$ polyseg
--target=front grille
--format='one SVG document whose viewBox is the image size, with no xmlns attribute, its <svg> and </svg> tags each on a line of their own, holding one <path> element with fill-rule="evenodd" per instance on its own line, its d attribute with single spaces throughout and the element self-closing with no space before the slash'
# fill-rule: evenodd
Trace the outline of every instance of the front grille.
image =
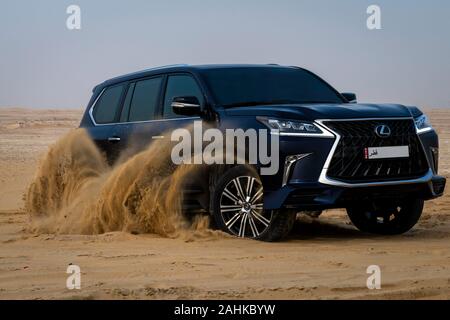
<svg viewBox="0 0 450 320">
<path fill-rule="evenodd" d="M 328 168 L 327 177 L 344 182 L 357 183 L 419 178 L 426 174 L 428 170 L 428 164 L 420 142 L 415 130 L 415 126 L 413 120 L 406 119 L 404 120 L 373 120 L 351 121 L 327 121 L 323 123 L 328 127 L 338 133 L 341 137 Z M 409 158 L 387 159 L 379 159 L 367 160 L 364 156 L 364 149 L 368 147 L 403 146 L 409 145 Z M 381 138 L 375 132 L 375 128 L 379 125 L 386 125 L 390 127 L 391 131 L 391 135 L 386 138 Z"/>
</svg>

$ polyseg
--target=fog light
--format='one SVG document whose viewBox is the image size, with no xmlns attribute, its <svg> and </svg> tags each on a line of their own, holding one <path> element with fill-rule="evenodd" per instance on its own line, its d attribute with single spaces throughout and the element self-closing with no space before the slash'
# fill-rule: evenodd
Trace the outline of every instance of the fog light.
<svg viewBox="0 0 450 320">
<path fill-rule="evenodd" d="M 433 178 L 432 183 L 433 189 L 433 193 L 434 191 L 435 195 L 441 195 L 444 191 L 446 183 L 446 179 L 442 177 L 436 177 L 438 178 Z"/>
</svg>

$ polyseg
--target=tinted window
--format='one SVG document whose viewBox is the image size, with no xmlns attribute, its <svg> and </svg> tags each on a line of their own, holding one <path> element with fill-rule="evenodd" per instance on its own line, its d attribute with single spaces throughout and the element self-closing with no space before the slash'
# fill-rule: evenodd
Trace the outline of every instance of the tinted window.
<svg viewBox="0 0 450 320">
<path fill-rule="evenodd" d="M 174 97 L 187 96 L 194 96 L 198 99 L 201 104 L 203 103 L 203 97 L 202 93 L 195 80 L 191 76 L 187 75 L 175 75 L 168 78 L 164 102 L 164 118 L 170 118 L 181 117 L 172 112 L 171 104 Z"/>
<path fill-rule="evenodd" d="M 161 79 L 160 77 L 154 78 L 140 81 L 135 83 L 134 93 L 131 101 L 128 120 L 130 121 L 143 121 L 150 120 L 154 119 L 155 111 L 157 107 L 158 99 L 161 83 Z"/>
<path fill-rule="evenodd" d="M 205 79 L 213 94 L 220 104 L 225 105 L 245 105 L 269 103 L 342 103 L 344 102 L 336 92 L 331 87 L 318 77 L 305 70 L 301 69 L 274 67 L 255 67 L 251 68 L 228 68 L 210 69 L 204 71 Z"/>
<path fill-rule="evenodd" d="M 131 83 L 128 88 L 123 105 L 123 106 L 120 118 L 120 122 L 127 122 L 128 120 L 129 111 L 134 91 L 135 85 L 135 83 Z"/>
<path fill-rule="evenodd" d="M 96 122 L 97 123 L 102 124 L 114 122 L 116 114 L 120 105 L 122 93 L 123 91 L 124 85 L 119 85 L 117 86 L 111 87 L 105 90 L 97 102 L 93 111 L 93 116 Z"/>
</svg>

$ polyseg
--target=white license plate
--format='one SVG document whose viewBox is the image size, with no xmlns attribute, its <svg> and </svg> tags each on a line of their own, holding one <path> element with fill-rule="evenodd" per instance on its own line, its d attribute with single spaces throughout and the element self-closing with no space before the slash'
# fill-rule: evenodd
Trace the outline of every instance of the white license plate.
<svg viewBox="0 0 450 320">
<path fill-rule="evenodd" d="M 364 148 L 364 155 L 365 159 L 383 159 L 404 158 L 408 158 L 409 156 L 409 146 L 392 146 L 388 147 L 372 147 Z"/>
</svg>

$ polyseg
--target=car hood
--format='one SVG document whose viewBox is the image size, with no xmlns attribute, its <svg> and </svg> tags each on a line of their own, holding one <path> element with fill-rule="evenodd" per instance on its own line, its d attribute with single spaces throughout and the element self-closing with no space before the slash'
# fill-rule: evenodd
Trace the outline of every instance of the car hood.
<svg viewBox="0 0 450 320">
<path fill-rule="evenodd" d="M 390 104 L 358 104 L 349 103 L 345 104 L 305 104 L 273 105 L 263 105 L 243 107 L 236 107 L 225 109 L 226 114 L 232 116 L 264 116 L 281 118 L 309 120 L 326 119 L 347 119 L 368 118 L 401 117 L 411 117 L 412 115 L 409 108 L 402 105 Z"/>
</svg>

